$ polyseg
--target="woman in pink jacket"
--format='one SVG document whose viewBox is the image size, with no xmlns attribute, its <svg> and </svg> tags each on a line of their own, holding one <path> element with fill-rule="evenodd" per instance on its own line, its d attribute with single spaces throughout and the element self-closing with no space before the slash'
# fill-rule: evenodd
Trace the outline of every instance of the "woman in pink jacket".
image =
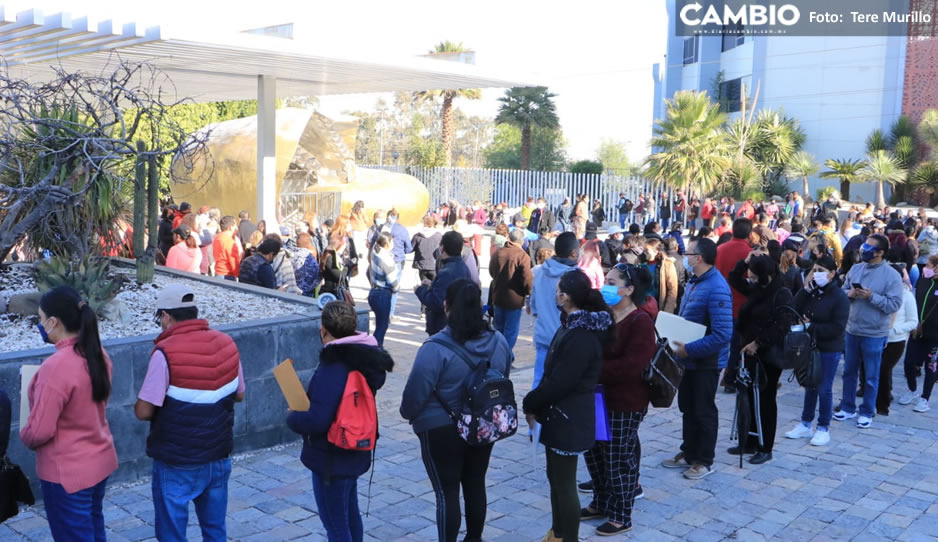
<svg viewBox="0 0 938 542">
<path fill-rule="evenodd" d="M 27 423 L 20 431 L 21 442 L 37 453 L 36 468 L 40 481 L 48 521 L 54 541 L 106 541 L 102 505 L 107 479 L 118 466 L 116 451 L 105 413 L 111 387 L 111 363 L 100 342 L 96 315 L 73 287 L 61 286 L 47 292 L 40 300 L 38 329 L 44 340 L 55 345 L 56 352 L 44 361 L 29 385 L 28 396 L 30 411 Z"/>
<path fill-rule="evenodd" d="M 184 224 L 182 224 L 173 231 L 174 244 L 169 251 L 166 262 L 166 266 L 179 270 L 197 274 L 200 274 L 200 268 L 202 260 L 202 253 L 199 247 L 197 236 L 193 235 L 189 227 Z"/>
</svg>

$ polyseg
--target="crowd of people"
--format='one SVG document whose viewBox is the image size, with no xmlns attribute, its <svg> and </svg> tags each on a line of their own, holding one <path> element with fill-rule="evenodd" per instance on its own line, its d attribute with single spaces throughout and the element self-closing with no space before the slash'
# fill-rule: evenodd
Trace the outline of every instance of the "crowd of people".
<svg viewBox="0 0 938 542">
<path fill-rule="evenodd" d="M 752 426 L 727 453 L 747 456 L 756 465 L 772 461 L 778 420 L 776 397 L 782 371 L 777 358 L 787 335 L 798 326 L 809 331 L 823 367 L 819 384 L 805 387 L 802 419 L 784 436 L 822 447 L 830 442 L 832 421 L 856 420 L 857 428 L 870 428 L 874 417 L 889 415 L 893 401 L 925 413 L 938 375 L 938 233 L 926 213 L 851 208 L 840 212 L 834 199 L 809 207 L 796 192 L 784 203 L 688 198 L 680 191 L 673 196 L 645 194 L 635 204 L 620 194 L 618 222 L 609 221 L 601 205 L 582 194 L 552 209 L 543 198 L 529 198 L 522 207 L 444 204 L 428 213 L 412 236 L 393 209 L 366 216 L 358 203 L 350 213 L 321 223 L 312 215 L 291 231 L 270 232 L 244 212 L 236 219 L 211 208 L 168 207 L 159 226 L 160 253 L 166 266 L 307 296 L 335 295 L 322 311 L 320 363 L 308 385 L 309 410 L 289 412 L 285 424 L 303 438 L 301 461 L 311 471 L 313 491 L 329 541 L 362 541 L 363 529 L 358 506 L 357 478 L 369 470 L 373 452 L 337 448 L 329 434 L 351 373 L 359 372 L 374 396 L 395 364 L 382 345 L 396 308 L 408 253 L 420 281 L 413 290 L 420 303 L 428 340 L 418 350 L 401 397 L 400 415 L 412 425 L 436 500 L 439 541 L 456 542 L 462 521 L 460 488 L 465 508 L 466 542 L 481 542 L 486 516 L 486 473 L 494 445 L 468 443 L 457 415 L 465 405 L 468 382 L 479 366 L 508 379 L 516 351 L 522 310 L 534 317 L 534 381 L 518 408 L 532 437 L 545 447 L 552 523 L 543 541 L 577 541 L 581 519 L 603 518 L 598 535 L 614 535 L 631 530 L 634 501 L 642 498 L 640 426 L 649 408 L 649 390 L 642 376 L 659 348 L 654 325 L 660 313 L 672 313 L 707 328 L 702 339 L 676 344 L 673 353 L 684 369 L 676 400 L 683 417 L 681 449 L 661 464 L 694 481 L 713 473 L 719 422 L 716 397 L 722 382 L 725 391 L 747 395 Z M 225 540 L 225 517 L 235 403 L 246 399 L 243 371 L 234 342 L 199 318 L 194 292 L 180 284 L 162 289 L 153 307 L 161 329 L 133 412 L 150 425 L 146 452 L 153 460 L 152 487 L 156 535 L 159 540 L 185 540 L 188 503 L 194 501 L 204 540 Z M 75 290 L 64 286 L 47 292 L 40 303 L 40 334 L 57 349 L 42 365 L 29 390 L 30 416 L 19 437 L 35 451 L 49 523 L 55 540 L 104 540 L 102 504 L 108 476 L 117 468 L 117 455 L 104 413 L 110 389 L 111 362 L 98 339 L 96 315 Z M 360 332 L 348 282 L 364 263 L 375 327 L 371 335 Z M 484 228 L 493 225 L 487 298 L 480 281 Z M 597 441 L 595 398 L 600 386 L 610 433 Z M 907 390 L 893 392 L 891 371 L 903 356 Z M 843 395 L 835 408 L 832 385 L 843 357 Z M 591 480 L 577 484 L 577 457 L 583 455 Z M 587 506 L 581 506 L 577 489 L 593 494 Z"/>
</svg>

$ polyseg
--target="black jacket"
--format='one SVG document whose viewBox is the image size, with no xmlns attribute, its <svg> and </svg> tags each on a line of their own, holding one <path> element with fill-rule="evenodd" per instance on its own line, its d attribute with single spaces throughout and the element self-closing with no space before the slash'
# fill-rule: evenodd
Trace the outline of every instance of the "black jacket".
<svg viewBox="0 0 938 542">
<path fill-rule="evenodd" d="M 766 287 L 751 284 L 744 276 L 749 266 L 743 259 L 730 273 L 728 279 L 730 285 L 745 296 L 746 300 L 740 308 L 737 318 L 737 330 L 741 338 L 740 346 L 744 346 L 753 341 L 758 342 L 760 354 L 770 346 L 780 346 L 794 319 L 794 315 L 789 311 L 779 310 L 784 305 L 792 305 L 793 297 L 791 291 L 784 287 L 781 277 L 776 276 Z"/>
<path fill-rule="evenodd" d="M 441 232 L 435 232 L 428 237 L 424 232 L 419 232 L 412 237 L 412 244 L 414 253 L 413 268 L 423 271 L 436 271 L 436 258 L 433 254 L 439 249 L 442 236 Z"/>
<path fill-rule="evenodd" d="M 924 337 L 934 340 L 938 339 L 938 296 L 935 295 L 938 290 L 938 277 L 927 279 L 923 277 L 918 280 L 916 287 L 916 293 L 917 309 L 919 314 L 920 324 Z"/>
<path fill-rule="evenodd" d="M 547 206 L 543 209 L 535 209 L 532 213 L 528 225 L 528 230 L 539 234 L 540 225 L 548 225 L 549 231 L 553 231 L 556 223 L 556 218 L 553 212 Z"/>
<path fill-rule="evenodd" d="M 540 442 L 549 447 L 570 452 L 578 452 L 590 449 L 595 442 L 595 411 L 594 392 L 601 372 L 603 352 L 603 331 L 580 327 L 561 327 L 554 336 L 545 360 L 544 375 L 537 388 L 528 393 L 523 400 L 523 411 L 535 415 L 542 426 Z M 607 313 L 583 313 L 591 316 L 596 315 L 611 324 L 611 319 Z"/>
<path fill-rule="evenodd" d="M 795 295 L 803 289 L 804 285 L 801 268 L 796 265 L 792 265 L 782 276 L 784 286 L 790 290 Z"/>
<path fill-rule="evenodd" d="M 607 238 L 604 242 L 606 249 L 605 253 L 601 254 L 602 260 L 602 267 L 605 269 L 611 269 L 618 261 L 619 252 L 622 250 L 623 245 L 622 241 L 610 238 Z"/>
<path fill-rule="evenodd" d="M 371 451 L 342 450 L 327 441 L 327 432 L 335 419 L 350 371 L 360 371 L 365 378 L 373 394 L 385 384 L 386 374 L 393 369 L 393 360 L 387 352 L 379 347 L 362 344 L 338 344 L 323 347 L 320 354 L 320 364 L 310 380 L 307 392 L 311 406 L 308 412 L 292 412 L 288 415 L 287 424 L 294 431 L 303 436 L 301 459 L 304 465 L 312 471 L 322 476 L 356 477 L 368 471 L 371 463 Z"/>
<path fill-rule="evenodd" d="M 158 247 L 164 258 L 165 259 L 170 249 L 173 245 L 173 234 L 172 219 L 161 219 L 158 226 Z"/>
<path fill-rule="evenodd" d="M 794 309 L 811 321 L 809 329 L 813 334 L 819 350 L 823 352 L 842 352 L 845 347 L 845 331 L 850 309 L 849 299 L 836 282 L 832 281 L 822 289 L 809 290 L 805 287 L 797 293 L 794 299 Z"/>
<path fill-rule="evenodd" d="M 536 265 L 536 256 L 538 251 L 542 248 L 553 250 L 554 246 L 551 241 L 551 240 L 540 236 L 537 240 L 533 241 L 528 244 L 528 252 L 532 266 L 532 267 Z"/>
</svg>

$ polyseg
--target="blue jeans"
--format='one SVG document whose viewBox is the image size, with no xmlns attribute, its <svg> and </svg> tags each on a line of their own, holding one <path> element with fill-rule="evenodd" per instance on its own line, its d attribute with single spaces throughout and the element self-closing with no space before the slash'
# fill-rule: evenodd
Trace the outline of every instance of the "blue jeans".
<svg viewBox="0 0 938 542">
<path fill-rule="evenodd" d="M 363 526 L 358 504 L 357 483 L 357 478 L 331 477 L 328 484 L 318 475 L 312 472 L 312 482 L 314 495 L 318 509 L 318 514 L 325 528 L 328 542 L 363 542 Z"/>
<path fill-rule="evenodd" d="M 660 225 L 663 231 L 667 231 L 668 225 L 669 227 L 670 219 L 668 218 L 661 218 L 660 221 Z"/>
<path fill-rule="evenodd" d="M 677 222 L 684 222 L 684 211 L 674 211 L 674 220 Z M 684 226 L 688 226 L 685 223 Z"/>
<path fill-rule="evenodd" d="M 393 293 L 391 296 L 389 317 L 393 318 L 396 313 L 396 304 L 397 306 L 398 293 Z M 398 274 L 399 277 L 401 277 L 403 262 L 396 262 Z"/>
<path fill-rule="evenodd" d="M 368 297 L 368 303 L 375 316 L 375 327 L 373 335 L 377 341 L 379 346 L 383 345 L 383 340 L 389 326 L 392 300 L 394 296 L 390 290 L 386 288 L 374 288 L 370 290 Z"/>
<path fill-rule="evenodd" d="M 841 352 L 822 352 L 821 357 L 823 369 L 823 379 L 818 389 L 805 389 L 804 405 L 801 419 L 804 425 L 809 427 L 814 418 L 815 409 L 820 402 L 817 428 L 825 430 L 829 427 L 833 411 L 833 396 L 832 387 L 836 372 L 841 356 Z"/>
<path fill-rule="evenodd" d="M 157 539 L 161 542 L 183 542 L 187 540 L 186 534 L 189 502 L 194 502 L 201 529 L 202 537 L 205 542 L 225 542 L 227 538 L 225 521 L 227 508 L 228 490 L 228 481 L 231 471 L 231 460 L 228 458 L 204 464 L 190 465 L 170 465 L 157 460 L 153 460 L 152 490 L 155 513 L 155 530 Z"/>
<path fill-rule="evenodd" d="M 549 346 L 540 345 L 535 343 L 536 355 L 534 370 L 534 378 L 531 390 L 537 387 L 543 376 L 546 357 L 549 350 Z"/>
<path fill-rule="evenodd" d="M 105 493 L 107 478 L 94 486 L 71 494 L 67 493 L 61 484 L 39 480 L 51 533 L 55 542 L 106 542 L 106 537 L 102 504 Z"/>
<path fill-rule="evenodd" d="M 875 411 L 875 403 L 878 391 L 879 377 L 882 353 L 887 341 L 887 337 L 864 337 L 846 333 L 846 339 L 845 360 L 843 378 L 843 397 L 841 403 L 841 409 L 847 413 L 857 413 L 861 416 L 872 418 Z M 863 401 L 857 412 L 855 392 L 857 388 L 860 362 L 864 364 L 865 376 Z"/>
<path fill-rule="evenodd" d="M 621 229 L 625 229 L 625 225 L 628 215 L 628 213 L 623 213 L 619 212 L 619 218 L 618 222 Z"/>
<path fill-rule="evenodd" d="M 495 306 L 494 309 L 494 325 L 495 329 L 503 334 L 507 341 L 510 348 L 513 349 L 517 340 L 520 328 L 521 313 L 522 309 L 505 309 Z"/>
</svg>

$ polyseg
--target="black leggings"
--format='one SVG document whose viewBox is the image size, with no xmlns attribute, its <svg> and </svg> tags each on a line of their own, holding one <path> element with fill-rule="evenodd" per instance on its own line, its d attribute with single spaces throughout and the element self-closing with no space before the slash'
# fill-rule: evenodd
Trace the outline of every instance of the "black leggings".
<svg viewBox="0 0 938 542">
<path fill-rule="evenodd" d="M 755 365 L 759 363 L 759 382 L 752 385 L 759 385 L 760 398 L 759 402 L 763 437 L 763 447 L 758 447 L 758 437 L 749 435 L 746 447 L 756 449 L 761 452 L 771 453 L 773 449 L 777 426 L 777 418 L 778 412 L 777 399 L 778 384 L 782 371 L 774 366 L 756 361 L 753 357 L 746 356 L 746 367 L 750 372 L 750 377 L 755 378 Z M 750 406 L 750 431 L 755 432 L 757 428 L 755 414 L 755 407 L 754 392 L 752 388 L 748 390 Z"/>
<path fill-rule="evenodd" d="M 559 455 L 548 447 L 546 451 L 546 472 L 550 487 L 550 495 L 552 514 L 552 529 L 554 537 L 559 538 L 566 542 L 575 542 L 579 541 L 580 503 L 577 491 L 576 475 L 578 455 Z"/>
<path fill-rule="evenodd" d="M 421 446 L 421 455 L 436 497 L 438 534 L 440 542 L 456 542 L 461 524 L 461 514 L 459 498 L 461 485 L 466 509 L 466 539 L 470 540 L 481 539 L 486 515 L 487 501 L 485 485 L 485 477 L 493 445 L 478 447 L 471 447 L 458 435 L 455 423 L 418 434 Z"/>
</svg>

